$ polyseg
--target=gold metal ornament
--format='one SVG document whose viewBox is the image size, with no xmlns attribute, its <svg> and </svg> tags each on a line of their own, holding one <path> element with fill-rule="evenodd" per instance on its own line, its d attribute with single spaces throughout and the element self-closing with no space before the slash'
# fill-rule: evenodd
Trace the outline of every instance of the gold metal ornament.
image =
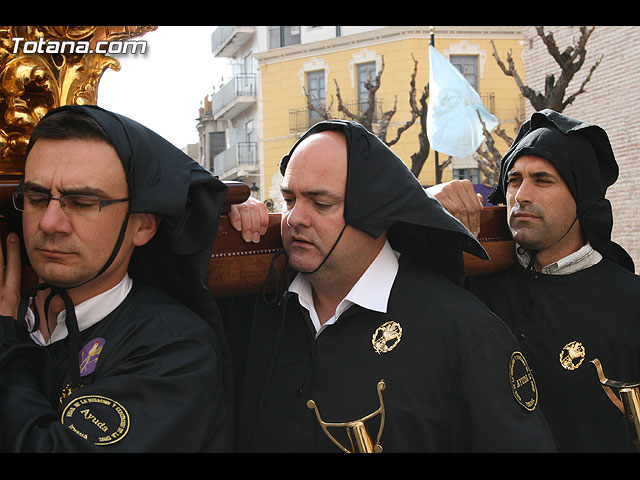
<svg viewBox="0 0 640 480">
<path fill-rule="evenodd" d="M 323 422 L 317 406 L 313 400 L 307 401 L 307 407 L 314 410 L 318 421 L 322 429 L 332 442 L 341 449 L 344 453 L 382 453 L 382 448 L 380 441 L 384 429 L 385 417 L 385 411 L 382 392 L 386 387 L 384 380 L 380 380 L 377 385 L 377 390 L 380 404 L 379 408 L 370 414 L 353 421 L 335 423 Z M 380 415 L 380 423 L 375 443 L 373 443 L 364 423 L 377 415 Z M 350 444 L 350 448 L 343 445 L 327 430 L 330 428 L 345 428 Z"/>
<path fill-rule="evenodd" d="M 585 356 L 585 348 L 580 342 L 572 341 L 563 347 L 562 351 L 560 352 L 559 359 L 562 366 L 564 368 L 571 371 L 577 369 L 583 363 Z"/>
<path fill-rule="evenodd" d="M 10 196 L 24 172 L 24 156 L 33 128 L 48 111 L 63 105 L 97 104 L 99 80 L 107 68 L 117 71 L 121 68 L 118 60 L 103 53 L 94 53 L 100 42 L 126 41 L 158 28 L 154 26 L 0 26 L 0 191 L 0 213 L 9 203 Z M 100 43 L 101 48 L 107 44 Z"/>
<path fill-rule="evenodd" d="M 595 366 L 599 380 L 604 391 L 607 396 L 623 415 L 628 419 L 633 438 L 632 442 L 636 452 L 640 453 L 640 382 L 622 382 L 607 379 L 604 373 L 603 368 L 599 359 L 594 359 L 590 362 Z M 618 395 L 612 390 L 613 389 L 618 389 Z"/>
<path fill-rule="evenodd" d="M 402 328 L 399 323 L 392 321 L 388 321 L 377 328 L 372 337 L 372 345 L 377 354 L 387 353 L 393 350 L 397 346 L 401 339 L 402 335 Z"/>
</svg>

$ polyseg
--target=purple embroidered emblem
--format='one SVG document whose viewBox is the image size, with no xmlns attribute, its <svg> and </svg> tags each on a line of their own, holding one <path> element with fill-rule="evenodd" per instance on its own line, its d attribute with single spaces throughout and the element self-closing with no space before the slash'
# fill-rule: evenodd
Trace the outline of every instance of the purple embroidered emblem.
<svg viewBox="0 0 640 480">
<path fill-rule="evenodd" d="M 80 376 L 85 376 L 93 373 L 96 367 L 98 359 L 105 342 L 105 339 L 98 337 L 88 342 L 79 353 Z"/>
</svg>

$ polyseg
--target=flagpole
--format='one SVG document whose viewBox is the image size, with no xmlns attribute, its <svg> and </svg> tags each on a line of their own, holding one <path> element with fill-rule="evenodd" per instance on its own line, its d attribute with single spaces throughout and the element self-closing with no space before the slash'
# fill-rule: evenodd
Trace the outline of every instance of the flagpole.
<svg viewBox="0 0 640 480">
<path fill-rule="evenodd" d="M 435 183 L 437 184 L 441 182 L 441 179 L 439 173 L 439 154 L 434 148 L 435 158 Z M 435 40 L 434 27 L 430 25 L 430 45 L 434 47 L 435 49 Z"/>
</svg>

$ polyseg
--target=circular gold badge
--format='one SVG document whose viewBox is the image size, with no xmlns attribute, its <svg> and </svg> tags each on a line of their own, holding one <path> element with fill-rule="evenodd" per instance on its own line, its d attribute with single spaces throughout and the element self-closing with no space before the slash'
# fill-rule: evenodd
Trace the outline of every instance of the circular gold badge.
<svg viewBox="0 0 640 480">
<path fill-rule="evenodd" d="M 516 351 L 512 353 L 509 364 L 509 377 L 514 397 L 519 404 L 529 411 L 534 411 L 537 405 L 538 399 L 538 393 L 534 378 L 532 373 L 524 356 L 521 352 Z"/>
<path fill-rule="evenodd" d="M 402 328 L 399 323 L 392 321 L 388 321 L 377 328 L 372 337 L 372 344 L 375 351 L 379 354 L 389 352 L 395 348 L 400 341 L 402 336 Z"/>
<path fill-rule="evenodd" d="M 579 342 L 573 341 L 564 346 L 560 354 L 559 359 L 562 366 L 564 368 L 567 370 L 574 370 L 578 368 L 583 362 L 585 357 L 585 349 L 583 345 Z"/>
<path fill-rule="evenodd" d="M 121 440 L 128 432 L 130 424 L 129 414 L 123 406 L 114 400 L 101 396 L 90 395 L 79 397 L 71 401 L 62 412 L 61 423 L 75 434 L 97 445 L 109 445 Z"/>
</svg>

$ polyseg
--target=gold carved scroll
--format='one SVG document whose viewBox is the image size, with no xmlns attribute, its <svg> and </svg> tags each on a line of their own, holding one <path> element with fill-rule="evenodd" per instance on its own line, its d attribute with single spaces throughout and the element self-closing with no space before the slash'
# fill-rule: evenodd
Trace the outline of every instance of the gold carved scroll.
<svg viewBox="0 0 640 480">
<path fill-rule="evenodd" d="M 38 122 L 49 110 L 64 105 L 97 104 L 99 82 L 107 67 L 119 72 L 121 66 L 118 60 L 103 53 L 96 53 L 98 43 L 123 41 L 144 35 L 158 27 L 153 26 L 0 26 L 0 214 L 4 217 L 10 204 L 9 199 L 24 171 L 24 157 L 31 133 Z"/>
</svg>

